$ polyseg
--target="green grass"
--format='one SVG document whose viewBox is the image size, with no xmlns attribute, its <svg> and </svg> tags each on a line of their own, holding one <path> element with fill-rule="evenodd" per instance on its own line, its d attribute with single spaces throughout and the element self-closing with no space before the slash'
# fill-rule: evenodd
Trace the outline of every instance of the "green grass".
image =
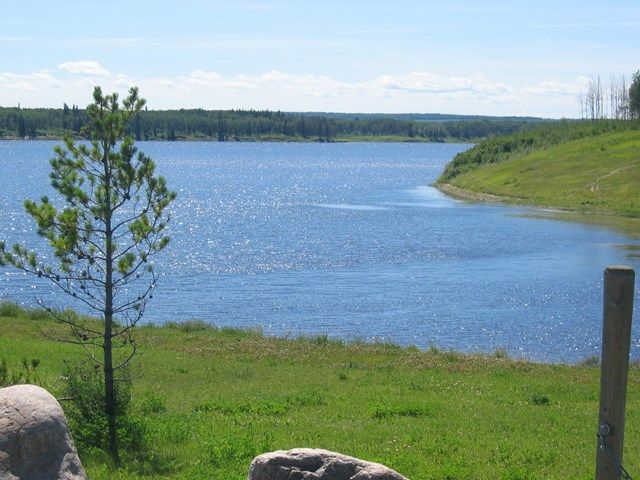
<svg viewBox="0 0 640 480">
<path fill-rule="evenodd" d="M 514 160 L 533 152 L 546 149 L 560 144 L 613 132 L 625 132 L 640 129 L 640 123 L 636 121 L 608 120 L 588 121 L 568 121 L 564 120 L 556 123 L 541 124 L 512 134 L 490 137 L 481 141 L 471 149 L 457 154 L 447 166 L 438 180 L 439 183 L 450 183 L 455 177 L 490 164 Z"/>
<path fill-rule="evenodd" d="M 541 149 L 497 163 L 489 164 L 458 175 L 447 181 L 450 185 L 470 191 L 499 196 L 517 203 L 563 208 L 587 213 L 635 217 L 640 216 L 640 131 L 613 132 L 571 141 Z"/>
<path fill-rule="evenodd" d="M 137 332 L 143 347 L 136 370 L 143 374 L 134 384 L 134 412 L 146 426 L 149 449 L 145 457 L 116 472 L 110 470 L 103 456 L 94 452 L 80 452 L 91 479 L 173 478 L 178 479 L 245 479 L 251 458 L 261 452 L 296 447 L 320 447 L 387 464 L 412 479 L 581 479 L 593 478 L 598 400 L 598 370 L 591 358 L 582 366 L 536 364 L 510 359 L 502 349 L 491 355 L 465 355 L 432 347 L 426 351 L 387 344 L 345 343 L 324 336 L 301 339 L 268 338 L 255 331 L 208 327 L 197 321 L 163 327 L 142 327 Z M 60 394 L 63 359 L 82 359 L 82 348 L 52 341 L 42 333 L 59 327 L 39 312 L 26 312 L 6 304 L 0 307 L 0 359 L 5 358 L 9 367 L 18 365 L 23 357 L 40 359 L 40 381 L 55 394 Z M 627 417 L 625 464 L 632 473 L 640 470 L 640 451 L 635 447 L 640 440 L 640 369 L 630 371 Z"/>
</svg>

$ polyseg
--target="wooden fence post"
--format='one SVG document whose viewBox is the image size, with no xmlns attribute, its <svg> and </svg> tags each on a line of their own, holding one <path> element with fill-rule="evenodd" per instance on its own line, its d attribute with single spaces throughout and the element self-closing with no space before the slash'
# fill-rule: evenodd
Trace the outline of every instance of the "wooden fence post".
<svg viewBox="0 0 640 480">
<path fill-rule="evenodd" d="M 596 457 L 596 480 L 618 480 L 626 473 L 622 466 L 622 461 L 627 381 L 629 362 L 631 326 L 633 309 L 634 285 L 635 272 L 631 267 L 611 266 L 604 270 L 604 293 L 600 401 L 598 431 L 598 445 Z"/>
</svg>

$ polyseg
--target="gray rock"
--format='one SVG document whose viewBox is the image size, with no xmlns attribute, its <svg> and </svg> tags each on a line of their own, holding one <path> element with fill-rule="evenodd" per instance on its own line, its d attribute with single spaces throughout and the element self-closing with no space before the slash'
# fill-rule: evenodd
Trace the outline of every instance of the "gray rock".
<svg viewBox="0 0 640 480">
<path fill-rule="evenodd" d="M 69 433 L 67 422 L 62 409 L 56 399 L 44 389 L 33 385 L 17 385 L 0 389 L 0 479 L 5 480 L 86 480 L 86 476 Z"/>
<path fill-rule="evenodd" d="M 405 477 L 381 464 L 369 462 L 330 451 L 320 449 L 298 448 L 287 451 L 277 451 L 263 454 L 255 458 L 251 464 L 249 471 L 248 480 L 407 480 Z"/>
</svg>

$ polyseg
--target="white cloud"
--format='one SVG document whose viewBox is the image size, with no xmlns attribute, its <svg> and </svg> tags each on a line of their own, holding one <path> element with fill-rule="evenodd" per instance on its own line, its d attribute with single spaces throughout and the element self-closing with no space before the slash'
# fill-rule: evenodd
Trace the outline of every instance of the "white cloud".
<svg viewBox="0 0 640 480">
<path fill-rule="evenodd" d="M 342 82 L 323 75 L 301 74 L 291 74 L 273 70 L 260 75 L 241 75 L 226 77 L 216 72 L 197 70 L 186 77 L 186 83 L 191 86 L 202 86 L 231 89 L 279 89 L 315 97 L 340 97 L 365 94 L 381 97 L 405 95 L 440 94 L 461 94 L 483 98 L 510 98 L 512 88 L 503 83 L 493 81 L 481 75 L 466 77 L 446 77 L 424 72 L 412 72 L 401 75 L 384 75 L 371 80 L 352 82 Z"/>
<path fill-rule="evenodd" d="M 343 96 L 351 93 L 355 93 L 358 84 L 351 84 L 337 81 L 326 76 L 306 74 L 288 74 L 274 70 L 256 77 L 243 77 L 250 81 L 271 88 L 283 88 L 318 97 Z"/>
<path fill-rule="evenodd" d="M 188 82 L 193 84 L 206 86 L 219 85 L 222 81 L 222 76 L 215 72 L 208 72 L 200 70 L 196 70 L 191 73 L 187 79 Z"/>
<path fill-rule="evenodd" d="M 113 84 L 114 85 L 120 88 L 124 88 L 128 89 L 135 85 L 135 81 L 131 79 L 126 75 L 122 74 L 118 74 Z"/>
<path fill-rule="evenodd" d="M 389 75 L 380 76 L 372 82 L 381 89 L 392 91 L 396 90 L 413 93 L 426 94 L 463 94 L 478 97 L 502 97 L 510 95 L 512 88 L 503 83 L 493 81 L 482 75 L 463 77 L 446 77 L 424 72 L 411 72 L 406 74 L 393 76 Z"/>
<path fill-rule="evenodd" d="M 172 108 L 247 108 L 298 111 L 403 112 L 435 112 L 504 115 L 575 116 L 577 112 L 576 96 L 589 80 L 581 77 L 571 81 L 544 80 L 525 84 L 508 84 L 481 74 L 450 76 L 418 71 L 345 81 L 324 75 L 291 73 L 272 69 L 260 74 L 245 74 L 229 75 L 202 69 L 183 75 L 155 77 L 140 77 L 118 74 L 97 75 L 105 69 L 96 62 L 69 62 L 60 65 L 57 72 L 43 70 L 28 74 L 0 73 L 0 105 L 13 105 L 19 102 L 26 106 L 58 106 L 63 103 L 85 105 L 91 101 L 91 91 L 98 83 L 106 93 L 115 91 L 124 96 L 130 86 L 138 86 L 143 96 L 149 100 L 149 108 L 157 109 Z M 81 73 L 75 76 L 63 75 L 61 71 Z"/>
<path fill-rule="evenodd" d="M 575 97 L 588 88 L 589 79 L 585 77 L 579 77 L 574 82 L 568 83 L 553 81 L 543 81 L 527 87 L 525 87 L 524 91 L 535 95 L 548 97 L 569 96 Z"/>
<path fill-rule="evenodd" d="M 0 73 L 0 87 L 3 88 L 25 92 L 36 93 L 51 88 L 61 88 L 64 86 L 63 82 L 56 79 L 47 72 L 41 71 L 29 74 Z"/>
<path fill-rule="evenodd" d="M 174 86 L 174 82 L 172 80 L 166 79 L 157 79 L 153 81 L 153 83 L 159 86 L 166 87 L 172 87 Z"/>
<path fill-rule="evenodd" d="M 70 73 L 84 75 L 107 77 L 111 73 L 95 61 L 73 61 L 71 62 L 66 62 L 58 65 L 59 69 Z"/>
<path fill-rule="evenodd" d="M 9 73 L 0 74 L 0 86 L 7 89 L 16 90 L 26 92 L 35 92 L 38 90 L 23 76 L 17 75 Z"/>
<path fill-rule="evenodd" d="M 239 76 L 234 79 L 226 79 L 221 75 L 215 72 L 210 72 L 199 70 L 195 70 L 186 79 L 187 83 L 200 86 L 216 87 L 236 89 L 255 89 L 256 87 L 249 79 L 251 77 Z"/>
</svg>

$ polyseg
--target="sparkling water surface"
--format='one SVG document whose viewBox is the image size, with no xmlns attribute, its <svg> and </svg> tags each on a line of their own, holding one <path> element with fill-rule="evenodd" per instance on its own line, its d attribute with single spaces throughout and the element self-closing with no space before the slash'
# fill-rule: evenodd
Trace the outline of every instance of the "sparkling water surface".
<svg viewBox="0 0 640 480">
<path fill-rule="evenodd" d="M 464 202 L 449 198 L 430 186 L 453 156 L 470 145 L 450 144 L 347 143 L 343 144 L 274 143 L 139 142 L 140 149 L 152 157 L 178 197 L 172 208 L 171 247 L 156 262 L 162 278 L 144 320 L 157 323 L 197 318 L 220 325 L 260 326 L 266 334 L 293 336 L 323 334 L 342 339 L 382 340 L 408 345 L 488 352 L 504 347 L 510 355 L 544 361 L 574 362 L 599 353 L 602 309 L 602 270 L 609 264 L 626 264 L 638 268 L 640 261 L 628 246 L 638 242 L 605 228 L 531 217 L 532 209 Z M 0 239 L 39 245 L 31 219 L 23 212 L 22 201 L 51 193 L 47 175 L 54 142 L 0 141 Z M 8 269 L 0 270 L 0 296 L 33 306 L 37 297 L 58 305 L 67 305 L 69 299 L 52 291 L 50 285 Z M 632 353 L 637 357 L 640 352 L 639 328 L 634 326 Z"/>
</svg>

